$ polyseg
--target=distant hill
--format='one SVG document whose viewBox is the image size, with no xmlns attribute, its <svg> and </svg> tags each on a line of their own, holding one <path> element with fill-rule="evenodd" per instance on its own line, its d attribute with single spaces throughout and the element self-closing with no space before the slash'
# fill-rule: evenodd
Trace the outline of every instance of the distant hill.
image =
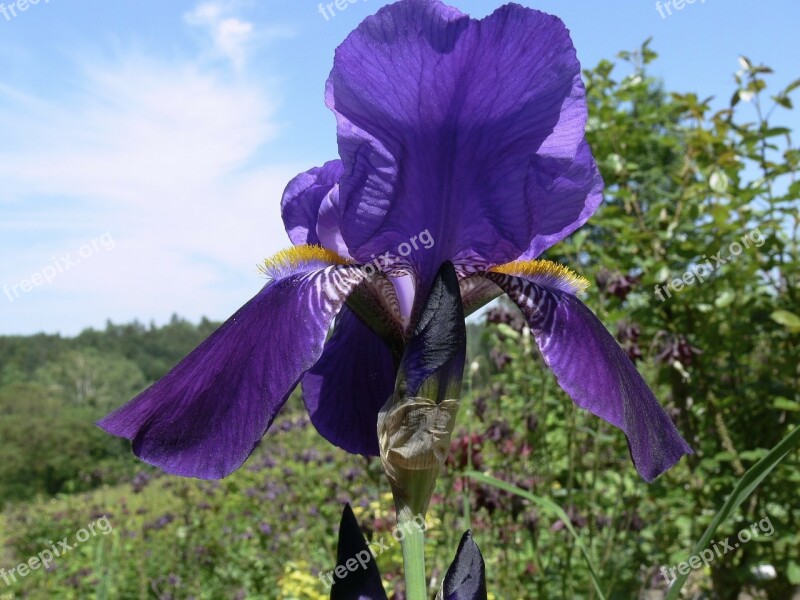
<svg viewBox="0 0 800 600">
<path fill-rule="evenodd" d="M 38 494 L 50 495 L 84 490 L 128 476 L 133 467 L 128 442 L 110 437 L 94 426 L 95 420 L 131 398 L 165 373 L 219 326 L 205 318 L 197 325 L 173 315 L 169 324 L 159 327 L 137 323 L 118 325 L 109 322 L 103 331 L 88 329 L 75 337 L 42 334 L 30 336 L 0 336 L 0 506 L 9 501 L 26 499 Z"/>
</svg>

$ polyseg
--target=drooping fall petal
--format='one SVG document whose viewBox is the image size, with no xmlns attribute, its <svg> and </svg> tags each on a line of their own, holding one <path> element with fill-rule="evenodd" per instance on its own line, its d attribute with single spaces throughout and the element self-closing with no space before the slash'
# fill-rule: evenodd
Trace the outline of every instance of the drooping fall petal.
<svg viewBox="0 0 800 600">
<path fill-rule="evenodd" d="M 636 469 L 645 480 L 650 481 L 672 466 L 684 455 L 692 452 L 631 361 L 599 320 L 574 294 L 577 290 L 568 275 L 560 278 L 554 271 L 522 277 L 501 273 L 489 273 L 485 276 L 500 286 L 521 309 L 536 340 L 546 364 L 553 370 L 559 384 L 577 404 L 622 430 L 627 437 L 629 449 Z"/>
<path fill-rule="evenodd" d="M 377 431 L 378 412 L 391 395 L 394 388 L 397 366 L 396 361 L 387 345 L 346 306 L 340 313 L 332 336 L 325 345 L 321 358 L 304 376 L 302 383 L 304 401 L 312 422 L 323 437 L 332 443 L 354 454 L 375 456 L 379 454 Z"/>
<path fill-rule="evenodd" d="M 310 250 L 302 263 L 276 265 L 272 273 L 277 277 L 164 377 L 131 401 L 98 422 L 99 426 L 111 434 L 132 440 L 136 456 L 173 474 L 209 479 L 223 478 L 239 467 L 246 460 L 304 373 L 313 366 L 321 354 L 329 327 L 350 292 L 364 277 L 357 268 L 345 265 L 322 267 L 325 256 Z"/>
</svg>

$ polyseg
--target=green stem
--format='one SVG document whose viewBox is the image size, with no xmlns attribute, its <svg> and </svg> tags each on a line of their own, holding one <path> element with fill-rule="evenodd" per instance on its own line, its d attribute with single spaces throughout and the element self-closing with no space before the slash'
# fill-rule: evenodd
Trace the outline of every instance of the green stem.
<svg viewBox="0 0 800 600">
<path fill-rule="evenodd" d="M 424 541 L 424 529 L 419 527 L 413 519 L 414 515 L 407 510 L 401 510 L 398 514 L 398 528 L 405 534 L 401 542 L 404 562 L 404 576 L 406 587 L 406 600 L 427 600 L 427 582 L 425 572 Z"/>
<path fill-rule="evenodd" d="M 467 381 L 467 395 L 468 399 L 466 420 L 467 424 L 468 445 L 467 452 L 467 471 L 473 471 L 472 456 L 472 420 L 473 411 L 472 409 L 474 398 L 472 394 L 472 388 L 473 370 L 471 366 L 469 367 Z M 463 483 L 462 493 L 463 497 L 464 531 L 471 529 L 471 510 L 470 480 L 460 475 Z"/>
</svg>

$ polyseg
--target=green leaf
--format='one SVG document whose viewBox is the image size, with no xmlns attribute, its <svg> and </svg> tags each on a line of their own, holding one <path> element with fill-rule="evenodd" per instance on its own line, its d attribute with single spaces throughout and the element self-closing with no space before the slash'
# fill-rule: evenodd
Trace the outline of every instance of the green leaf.
<svg viewBox="0 0 800 600">
<path fill-rule="evenodd" d="M 790 584 L 795 585 L 800 584 L 800 564 L 794 561 L 789 561 L 786 574 L 788 580 Z"/>
<path fill-rule="evenodd" d="M 715 299 L 714 303 L 717 308 L 725 308 L 732 304 L 736 297 L 736 295 L 733 291 L 729 290 L 725 290 Z"/>
<path fill-rule="evenodd" d="M 784 127 L 775 127 L 773 128 L 769 128 L 763 131 L 762 137 L 764 138 L 790 134 L 791 133 L 791 129 Z"/>
<path fill-rule="evenodd" d="M 796 427 L 763 458 L 746 472 L 739 480 L 733 491 L 716 515 L 693 549 L 692 556 L 696 555 L 707 548 L 719 526 L 744 502 L 787 454 L 800 444 L 800 427 Z M 689 574 L 678 576 L 665 596 L 665 600 L 675 600 L 679 597 L 680 591 Z"/>
<path fill-rule="evenodd" d="M 764 448 L 758 448 L 751 450 L 743 451 L 739 453 L 739 458 L 745 461 L 752 461 L 759 460 L 765 456 L 768 452 L 768 450 Z"/>
<path fill-rule="evenodd" d="M 790 83 L 784 91 L 784 94 L 788 94 L 798 87 L 800 87 L 800 78 L 799 78 Z"/>
<path fill-rule="evenodd" d="M 746 102 L 750 102 L 752 99 L 754 95 L 754 91 L 747 89 L 749 90 L 741 90 L 739 93 L 739 97 L 742 101 Z"/>
<path fill-rule="evenodd" d="M 788 109 L 792 109 L 793 105 L 791 99 L 787 96 L 782 95 L 781 95 L 771 97 L 778 104 L 783 107 Z"/>
<path fill-rule="evenodd" d="M 779 410 L 796 411 L 800 411 L 800 402 L 793 401 L 783 397 L 777 397 L 773 403 L 773 407 Z"/>
<path fill-rule="evenodd" d="M 503 490 L 526 499 L 543 509 L 558 517 L 564 524 L 572 536 L 585 561 L 596 591 L 600 600 L 605 600 L 605 596 L 602 590 L 596 569 L 587 549 L 578 533 L 572 525 L 569 517 L 560 506 L 548 499 L 531 493 L 527 491 L 485 474 L 474 471 L 467 471 L 465 475 L 477 481 Z"/>
<path fill-rule="evenodd" d="M 503 335 L 510 338 L 515 340 L 520 338 L 520 334 L 510 326 L 504 323 L 498 323 L 497 326 L 498 331 Z"/>
<path fill-rule="evenodd" d="M 790 330 L 793 333 L 800 332 L 800 317 L 789 311 L 780 309 L 775 311 L 771 314 L 771 318 L 776 322 Z"/>
</svg>

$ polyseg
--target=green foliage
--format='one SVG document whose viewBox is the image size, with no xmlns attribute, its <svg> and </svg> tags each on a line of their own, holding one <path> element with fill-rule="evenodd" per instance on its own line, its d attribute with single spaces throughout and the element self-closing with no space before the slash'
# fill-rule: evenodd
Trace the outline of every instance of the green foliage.
<svg viewBox="0 0 800 600">
<path fill-rule="evenodd" d="M 56 560 L 49 573 L 33 572 L 7 588 L 0 578 L 0 599 L 7 592 L 33 598 L 192 598 L 214 600 L 221 598 L 290 598 L 320 600 L 328 597 L 326 586 L 317 575 L 335 568 L 336 530 L 343 502 L 350 501 L 358 518 L 391 547 L 378 558 L 384 572 L 397 575 L 403 560 L 399 544 L 392 539 L 391 495 L 375 460 L 364 463 L 325 443 L 315 432 L 306 415 L 284 412 L 244 468 L 219 483 L 166 476 L 154 469 L 141 468 L 131 483 L 116 487 L 104 487 L 92 493 L 66 496 L 56 501 L 41 500 L 8 508 L 5 513 L 6 544 L 11 554 L 1 562 L 6 570 L 49 547 L 49 541 L 67 537 L 71 546 L 79 530 L 105 515 L 113 530 L 107 535 L 97 534 Z M 431 516 L 428 520 L 439 536 L 442 532 Z"/>
<path fill-rule="evenodd" d="M 128 444 L 111 438 L 94 426 L 94 421 L 131 398 L 167 371 L 214 329 L 214 324 L 205 320 L 196 326 L 174 317 L 164 328 L 144 327 L 138 324 L 120 326 L 109 324 L 104 332 L 89 330 L 72 339 L 43 335 L 27 337 L 0 337 L 0 466 L 0 508 L 7 501 L 28 499 L 37 494 L 49 495 L 92 489 L 102 482 L 112 483 L 133 473 Z"/>
<path fill-rule="evenodd" d="M 464 474 L 470 478 L 484 484 L 492 486 L 523 498 L 527 500 L 540 509 L 556 515 L 567 529 L 584 559 L 595 590 L 600 600 L 606 600 L 597 575 L 597 571 L 590 555 L 573 525 L 570 518 L 562 508 L 547 498 L 535 495 L 520 488 L 481 473 L 471 471 Z"/>
<path fill-rule="evenodd" d="M 598 283 L 584 300 L 600 315 L 646 376 L 696 453 L 651 486 L 641 485 L 623 460 L 625 449 L 620 433 L 571 407 L 543 366 L 526 360 L 531 343 L 523 333 L 512 335 L 500 325 L 489 336 L 482 384 L 489 386 L 487 421 L 499 420 L 518 433 L 531 412 L 539 420 L 536 431 L 527 435 L 527 465 L 521 469 L 517 451 L 491 470 L 540 495 L 550 495 L 583 522 L 605 587 L 615 597 L 633 597 L 641 589 L 666 587 L 658 569 L 688 559 L 691 541 L 699 538 L 740 477 L 798 424 L 800 357 L 796 319 L 798 300 L 798 151 L 778 120 L 781 111 L 789 107 L 794 84 L 767 99 L 768 69 L 743 60 L 731 106 L 714 111 L 712 99 L 664 91 L 646 72 L 655 55 L 646 43 L 638 52 L 622 54 L 626 69 L 606 61 L 585 75 L 590 106 L 589 137 L 607 186 L 605 203 L 585 227 L 546 256 L 567 264 Z M 754 542 L 715 559 L 709 569 L 692 572 L 685 594 L 712 593 L 715 598 L 735 598 L 743 590 L 786 599 L 794 586 L 800 515 L 798 453 L 795 449 L 723 527 L 728 536 L 769 514 L 777 532 L 763 543 Z M 555 539 L 540 529 L 532 533 L 530 559 L 537 573 L 530 597 L 571 597 L 592 593 L 586 570 L 574 564 L 569 540 Z M 776 579 L 757 580 L 753 569 L 768 564 L 776 568 Z M 616 532 L 602 531 L 599 523 L 612 523 Z M 567 568 L 570 576 L 552 587 Z M 523 578 L 520 568 L 506 577 Z"/>
<path fill-rule="evenodd" d="M 37 494 L 52 495 L 61 492 L 90 489 L 102 479 L 112 479 L 112 472 L 120 470 L 125 463 L 121 462 L 123 446 L 117 441 L 110 439 L 92 424 L 97 415 L 84 408 L 74 408 L 64 404 L 49 394 L 46 387 L 36 384 L 16 384 L 0 389 L 0 436 L 2 440 L 0 447 L 0 497 L 3 501 L 25 499 Z M 129 467 L 122 472 L 130 472 Z"/>
<path fill-rule="evenodd" d="M 695 547 L 695 555 L 699 554 L 712 544 L 712 538 L 721 524 L 737 509 L 746 501 L 760 484 L 785 457 L 790 452 L 797 449 L 800 444 L 800 428 L 795 428 L 791 433 L 744 474 L 729 497 L 719 511 L 715 514 L 714 518 Z M 670 588 L 666 600 L 673 600 L 679 597 L 680 590 L 687 577 L 685 574 L 677 578 Z M 787 568 L 787 578 L 791 579 L 792 575 Z"/>
</svg>

